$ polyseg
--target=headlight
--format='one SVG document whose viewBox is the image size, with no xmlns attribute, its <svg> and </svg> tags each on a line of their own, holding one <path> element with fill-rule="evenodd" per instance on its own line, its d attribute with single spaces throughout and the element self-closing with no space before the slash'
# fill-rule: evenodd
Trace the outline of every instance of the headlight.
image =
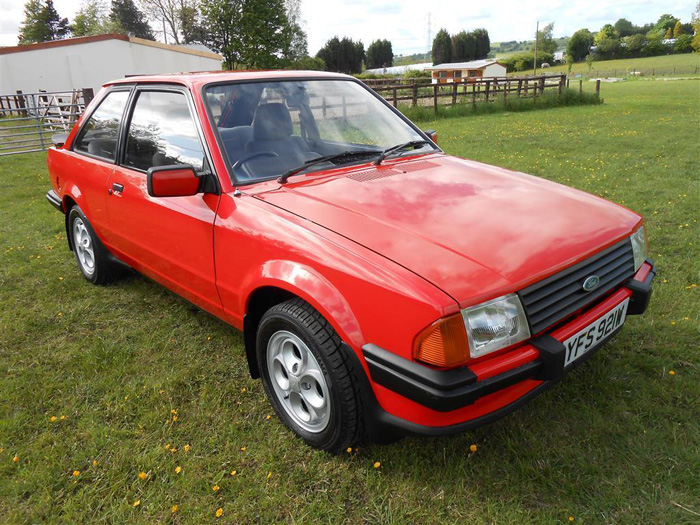
<svg viewBox="0 0 700 525">
<path fill-rule="evenodd" d="M 463 317 L 469 344 L 471 358 L 476 358 L 501 349 L 530 338 L 529 326 L 519 298 L 516 294 L 510 294 L 493 300 L 461 310 Z"/>
<path fill-rule="evenodd" d="M 648 257 L 649 254 L 647 237 L 644 226 L 641 226 L 636 232 L 632 234 L 631 239 L 634 257 L 634 264 L 635 272 L 637 271 Z"/>
</svg>

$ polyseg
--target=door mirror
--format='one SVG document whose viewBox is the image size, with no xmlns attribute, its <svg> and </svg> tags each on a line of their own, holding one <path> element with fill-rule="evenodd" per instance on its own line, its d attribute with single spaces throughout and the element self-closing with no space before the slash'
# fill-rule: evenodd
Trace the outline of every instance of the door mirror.
<svg viewBox="0 0 700 525">
<path fill-rule="evenodd" d="M 191 196 L 200 193 L 202 185 L 202 178 L 198 176 L 193 167 L 189 165 L 167 165 L 165 166 L 155 166 L 150 168 L 147 173 L 147 182 L 148 194 L 153 197 L 166 197 Z"/>
<path fill-rule="evenodd" d="M 437 131 L 430 129 L 426 130 L 424 130 L 424 132 L 428 137 L 428 138 L 436 144 L 437 144 L 438 140 L 437 141 L 438 137 Z"/>
</svg>

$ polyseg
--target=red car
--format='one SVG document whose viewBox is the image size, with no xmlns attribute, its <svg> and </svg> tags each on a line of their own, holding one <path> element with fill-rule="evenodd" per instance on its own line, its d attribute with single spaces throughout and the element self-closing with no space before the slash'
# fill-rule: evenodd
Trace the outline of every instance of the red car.
<svg viewBox="0 0 700 525">
<path fill-rule="evenodd" d="M 446 155 L 436 146 L 434 133 L 422 131 L 358 80 L 339 74 L 277 71 L 132 77 L 106 84 L 69 135 L 58 139 L 47 158 L 52 187 L 47 199 L 64 214 L 69 245 L 86 280 L 99 285 L 113 279 L 124 264 L 155 280 L 243 332 L 251 376 L 261 378 L 275 411 L 292 431 L 316 448 L 337 452 L 365 437 L 383 443 L 402 435 L 439 435 L 463 431 L 490 422 L 516 409 L 586 359 L 621 329 L 627 315 L 642 314 L 649 303 L 654 266 L 647 258 L 647 239 L 640 215 L 592 195 L 536 177 Z"/>
</svg>

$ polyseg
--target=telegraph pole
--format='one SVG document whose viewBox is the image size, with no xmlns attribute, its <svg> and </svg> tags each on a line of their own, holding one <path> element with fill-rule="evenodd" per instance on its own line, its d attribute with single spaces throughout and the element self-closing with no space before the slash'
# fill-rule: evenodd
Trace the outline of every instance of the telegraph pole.
<svg viewBox="0 0 700 525">
<path fill-rule="evenodd" d="M 539 25 L 539 21 L 537 21 L 535 40 L 534 57 L 534 70 L 533 72 L 536 77 L 537 67 L 537 51 L 538 43 Z"/>
</svg>

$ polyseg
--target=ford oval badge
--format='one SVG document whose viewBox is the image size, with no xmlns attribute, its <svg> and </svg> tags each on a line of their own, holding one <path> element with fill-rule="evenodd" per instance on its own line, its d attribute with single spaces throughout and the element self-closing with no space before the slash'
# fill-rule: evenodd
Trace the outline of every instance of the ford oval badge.
<svg viewBox="0 0 700 525">
<path fill-rule="evenodd" d="M 584 280 L 582 287 L 585 292 L 590 292 L 596 289 L 600 282 L 600 278 L 596 275 L 591 275 Z"/>
</svg>

